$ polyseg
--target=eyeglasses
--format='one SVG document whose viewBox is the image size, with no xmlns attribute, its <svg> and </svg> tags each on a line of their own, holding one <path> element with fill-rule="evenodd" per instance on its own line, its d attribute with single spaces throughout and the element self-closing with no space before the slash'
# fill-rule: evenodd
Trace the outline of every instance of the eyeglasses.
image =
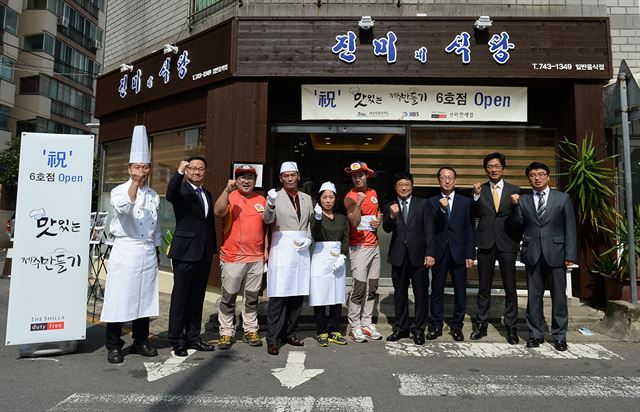
<svg viewBox="0 0 640 412">
<path fill-rule="evenodd" d="M 486 170 L 499 170 L 503 169 L 503 166 L 501 165 L 487 165 L 486 168 Z"/>
<path fill-rule="evenodd" d="M 441 181 L 454 181 L 456 179 L 455 176 L 440 176 L 437 178 Z"/>
<path fill-rule="evenodd" d="M 237 177 L 237 179 L 241 181 L 252 181 L 256 180 L 256 177 L 252 175 L 242 175 Z"/>
<path fill-rule="evenodd" d="M 193 172 L 198 172 L 202 173 L 206 171 L 206 168 L 200 167 L 195 167 L 187 166 L 188 169 Z"/>
<path fill-rule="evenodd" d="M 538 173 L 529 173 L 528 176 L 531 179 L 535 179 L 536 177 L 541 178 L 548 176 L 546 172 L 540 172 Z"/>
</svg>

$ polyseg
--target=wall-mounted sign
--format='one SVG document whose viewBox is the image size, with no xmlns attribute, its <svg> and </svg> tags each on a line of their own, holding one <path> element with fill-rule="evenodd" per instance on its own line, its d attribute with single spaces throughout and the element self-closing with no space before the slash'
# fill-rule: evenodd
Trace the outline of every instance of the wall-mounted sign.
<svg viewBox="0 0 640 412">
<path fill-rule="evenodd" d="M 394 120 L 417 121 L 490 121 L 527 122 L 527 88 L 523 87 L 455 86 L 387 85 L 344 84 L 335 85 L 302 85 L 302 120 Z"/>
</svg>

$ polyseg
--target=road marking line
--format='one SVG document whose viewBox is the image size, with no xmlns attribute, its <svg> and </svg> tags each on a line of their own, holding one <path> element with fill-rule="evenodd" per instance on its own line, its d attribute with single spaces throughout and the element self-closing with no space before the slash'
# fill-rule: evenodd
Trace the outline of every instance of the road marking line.
<svg viewBox="0 0 640 412">
<path fill-rule="evenodd" d="M 280 412 L 303 412 L 307 411 L 336 412 L 374 412 L 373 401 L 371 397 L 315 397 L 311 396 L 295 397 L 276 397 L 222 396 L 198 395 L 174 395 L 126 394 L 107 394 L 75 393 L 56 405 L 51 411 L 77 411 L 117 405 L 138 408 L 152 409 L 159 408 L 170 410 L 187 407 L 216 407 L 225 410 L 270 410 Z"/>
<path fill-rule="evenodd" d="M 275 368 L 271 370 L 273 375 L 281 382 L 282 386 L 291 389 L 304 383 L 316 376 L 324 372 L 324 369 L 306 369 L 304 365 L 306 357 L 306 352 L 302 351 L 290 351 L 287 358 L 286 366 L 283 368 Z"/>
<path fill-rule="evenodd" d="M 527 358 L 538 359 L 542 358 L 565 359 L 581 359 L 622 360 L 622 357 L 598 344 L 582 344 L 572 343 L 568 345 L 568 350 L 563 352 L 556 351 L 552 344 L 543 344 L 537 348 L 527 348 L 523 345 L 513 345 L 506 343 L 475 342 L 471 343 L 451 343 L 445 342 L 428 344 L 423 346 L 419 346 L 412 343 L 395 342 L 386 344 L 387 353 L 391 356 L 408 356 L 454 358 Z"/>
<path fill-rule="evenodd" d="M 400 385 L 399 394 L 406 396 L 425 396 L 429 397 L 448 396 L 526 397 L 554 397 L 601 398 L 640 398 L 640 378 L 636 377 L 608 376 L 546 376 L 486 375 L 464 376 L 407 374 L 393 374 L 399 379 Z"/>
</svg>

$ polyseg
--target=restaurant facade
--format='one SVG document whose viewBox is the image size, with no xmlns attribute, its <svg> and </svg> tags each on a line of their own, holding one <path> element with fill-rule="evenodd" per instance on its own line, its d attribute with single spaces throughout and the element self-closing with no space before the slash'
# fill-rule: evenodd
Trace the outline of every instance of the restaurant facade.
<svg viewBox="0 0 640 412">
<path fill-rule="evenodd" d="M 126 164 L 133 125 L 144 124 L 150 134 L 152 149 L 152 187 L 163 197 L 168 179 L 186 155 L 204 155 L 209 162 L 206 186 L 217 197 L 230 177 L 233 163 L 253 163 L 262 168 L 258 186 L 267 190 L 278 185 L 279 164 L 287 159 L 297 161 L 301 171 L 301 189 L 314 196 L 324 180 L 335 182 L 342 197 L 352 185 L 344 170 L 352 161 L 363 160 L 377 172 L 371 182 L 382 203 L 393 197 L 392 178 L 397 171 L 408 170 L 414 175 L 417 195 L 428 196 L 438 193 L 437 169 L 446 165 L 456 168 L 458 190 L 468 196 L 473 183 L 487 180 L 481 162 L 485 154 L 498 150 L 507 156 L 506 180 L 529 189 L 524 169 L 532 161 L 546 162 L 552 169 L 551 185 L 561 190 L 564 184 L 557 146 L 565 137 L 574 142 L 591 135 L 602 154 L 606 153 L 601 88 L 612 76 L 610 31 L 608 18 L 538 18 L 494 17 L 491 27 L 476 27 L 476 17 L 373 17 L 371 25 L 356 18 L 280 18 L 236 17 L 108 73 L 98 78 L 95 116 L 100 119 L 99 139 L 103 153 L 102 205 L 108 205 L 109 190 L 126 179 Z M 583 251 L 579 269 L 572 274 L 573 295 L 589 299 L 593 282 L 584 265 L 590 252 Z M 172 229 L 173 217 L 170 205 L 163 200 L 161 222 L 163 229 Z M 211 283 L 219 282 L 219 267 L 212 264 Z M 383 255 L 390 236 L 380 233 Z M 477 286 L 476 276 L 471 273 L 468 287 Z M 524 290 L 526 280 L 520 272 L 518 286 Z M 383 268 L 383 277 L 390 275 L 389 266 Z"/>
</svg>

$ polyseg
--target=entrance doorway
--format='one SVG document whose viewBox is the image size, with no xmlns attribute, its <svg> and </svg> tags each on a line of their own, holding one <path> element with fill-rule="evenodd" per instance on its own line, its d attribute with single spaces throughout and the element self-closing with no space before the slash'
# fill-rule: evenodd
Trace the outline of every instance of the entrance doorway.
<svg viewBox="0 0 640 412">
<path fill-rule="evenodd" d="M 271 158 L 274 166 L 272 180 L 277 187 L 279 167 L 282 161 L 292 160 L 297 162 L 301 173 L 300 189 L 316 200 L 318 190 L 323 182 L 332 181 L 336 186 L 338 193 L 338 199 L 343 199 L 352 186 L 351 179 L 344 169 L 355 161 L 362 161 L 375 171 L 375 175 L 369 182 L 369 186 L 377 191 L 380 206 L 384 204 L 394 195 L 393 186 L 393 177 L 397 172 L 408 170 L 406 126 L 345 125 L 277 125 L 272 128 L 271 143 Z M 391 267 L 385 261 L 391 236 L 380 228 L 378 232 L 381 255 L 381 278 L 388 278 L 382 284 L 390 283 Z M 342 201 L 337 201 L 336 206 L 337 212 L 347 214 Z"/>
</svg>

